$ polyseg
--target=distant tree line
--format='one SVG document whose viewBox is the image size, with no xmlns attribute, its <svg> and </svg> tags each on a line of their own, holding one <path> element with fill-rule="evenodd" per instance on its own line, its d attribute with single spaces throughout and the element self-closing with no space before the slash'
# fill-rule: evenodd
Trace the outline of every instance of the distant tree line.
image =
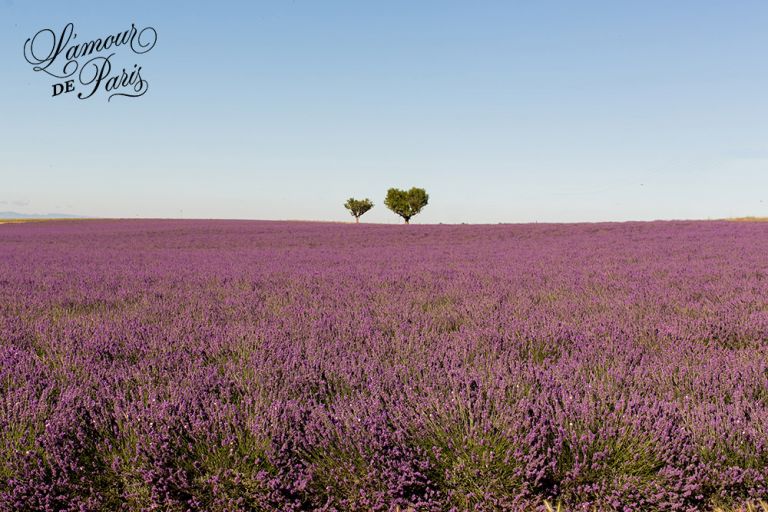
<svg viewBox="0 0 768 512">
<path fill-rule="evenodd" d="M 419 213 L 428 203 L 429 197 L 425 190 L 421 188 L 413 187 L 409 190 L 402 190 L 390 187 L 384 200 L 385 206 L 396 214 L 404 219 L 405 224 L 409 224 L 411 218 Z M 355 222 L 358 223 L 361 216 L 374 207 L 373 202 L 368 198 L 360 200 L 350 197 L 344 205 L 346 209 L 350 211 L 351 215 L 355 218 Z"/>
</svg>

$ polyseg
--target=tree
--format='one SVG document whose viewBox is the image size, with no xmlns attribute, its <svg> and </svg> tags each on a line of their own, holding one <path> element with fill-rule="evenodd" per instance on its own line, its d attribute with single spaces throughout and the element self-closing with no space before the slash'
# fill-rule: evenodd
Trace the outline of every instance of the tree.
<svg viewBox="0 0 768 512">
<path fill-rule="evenodd" d="M 355 218 L 356 223 L 359 223 L 359 217 L 361 216 L 371 209 L 375 205 L 368 199 L 358 200 L 353 198 L 349 198 L 345 204 L 345 208 L 349 210 L 350 212 Z"/>
<path fill-rule="evenodd" d="M 394 188 L 390 188 L 387 193 L 384 203 L 387 207 L 395 213 L 403 218 L 406 224 L 409 224 L 410 218 L 419 213 L 427 205 L 429 197 L 424 189 L 414 187 L 407 191 Z"/>
</svg>

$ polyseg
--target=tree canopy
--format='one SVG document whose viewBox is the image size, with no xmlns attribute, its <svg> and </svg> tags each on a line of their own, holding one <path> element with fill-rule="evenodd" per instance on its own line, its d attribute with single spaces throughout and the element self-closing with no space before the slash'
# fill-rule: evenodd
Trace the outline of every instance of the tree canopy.
<svg viewBox="0 0 768 512">
<path fill-rule="evenodd" d="M 407 225 L 411 218 L 420 212 L 427 205 L 429 197 L 425 190 L 421 188 L 414 187 L 407 191 L 394 188 L 390 188 L 384 201 L 386 206 L 395 213 L 403 218 Z"/>
<path fill-rule="evenodd" d="M 367 198 L 362 200 L 358 200 L 354 198 L 349 198 L 345 204 L 345 208 L 349 210 L 351 214 L 355 217 L 356 223 L 359 222 L 359 217 L 361 216 L 371 209 L 374 205 L 371 200 Z"/>
</svg>

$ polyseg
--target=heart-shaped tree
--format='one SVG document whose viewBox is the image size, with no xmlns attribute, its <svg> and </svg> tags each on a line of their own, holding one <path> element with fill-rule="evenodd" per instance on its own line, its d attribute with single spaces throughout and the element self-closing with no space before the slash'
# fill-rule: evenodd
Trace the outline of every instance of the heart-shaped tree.
<svg viewBox="0 0 768 512">
<path fill-rule="evenodd" d="M 390 188 L 387 193 L 384 203 L 387 207 L 395 213 L 403 218 L 406 224 L 409 224 L 410 218 L 419 213 L 427 205 L 429 197 L 424 189 L 414 187 L 407 191 L 394 188 Z"/>
</svg>

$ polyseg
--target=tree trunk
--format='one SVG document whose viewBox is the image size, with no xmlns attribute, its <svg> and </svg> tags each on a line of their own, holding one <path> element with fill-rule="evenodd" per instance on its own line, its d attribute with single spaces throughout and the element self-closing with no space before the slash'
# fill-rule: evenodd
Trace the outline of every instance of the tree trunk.
<svg viewBox="0 0 768 512">
<path fill-rule="evenodd" d="M 405 222 L 405 224 L 409 224 L 409 218 L 404 218 Z"/>
<path fill-rule="evenodd" d="M 355 217 L 355 220 L 356 224 L 359 223 L 359 217 Z"/>
</svg>

